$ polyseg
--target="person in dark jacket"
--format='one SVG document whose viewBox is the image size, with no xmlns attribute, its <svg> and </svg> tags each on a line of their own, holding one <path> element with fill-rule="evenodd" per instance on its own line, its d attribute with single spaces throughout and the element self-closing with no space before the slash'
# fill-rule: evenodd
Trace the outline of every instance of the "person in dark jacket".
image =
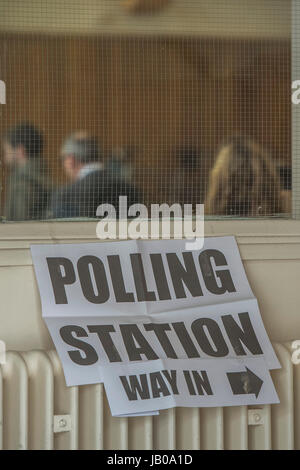
<svg viewBox="0 0 300 470">
<path fill-rule="evenodd" d="M 4 206 L 4 216 L 7 221 L 19 221 L 43 219 L 45 216 L 51 184 L 48 178 L 46 165 L 42 157 L 43 145 L 43 136 L 32 124 L 26 123 L 22 123 L 10 129 L 3 137 L 4 163 L 8 170 L 8 174 L 6 180 L 6 186 Z"/>
<path fill-rule="evenodd" d="M 64 143 L 61 152 L 63 161 L 63 165 L 70 182 L 67 186 L 63 187 L 53 195 L 50 210 L 50 217 L 55 218 L 95 218 L 98 206 L 102 204 L 110 204 L 114 206 L 117 214 L 119 210 L 119 196 L 127 196 L 127 206 L 141 201 L 141 197 L 137 189 L 123 180 L 112 177 L 111 172 L 105 169 L 99 147 L 95 139 L 84 134 L 76 133 L 67 138 Z"/>
</svg>

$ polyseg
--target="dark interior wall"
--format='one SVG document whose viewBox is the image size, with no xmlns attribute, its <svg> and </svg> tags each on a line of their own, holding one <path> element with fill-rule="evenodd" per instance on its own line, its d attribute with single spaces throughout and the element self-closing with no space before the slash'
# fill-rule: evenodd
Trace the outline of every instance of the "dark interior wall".
<svg viewBox="0 0 300 470">
<path fill-rule="evenodd" d="M 269 148 L 278 163 L 289 164 L 291 159 L 290 112 L 290 92 L 291 82 L 290 43 L 286 41 L 231 41 L 170 38 L 78 37 L 57 37 L 30 35 L 1 35 L 0 40 L 0 79 L 6 82 L 8 103 L 0 108 L 0 133 L 20 120 L 30 120 L 44 131 L 47 144 L 45 154 L 55 181 L 62 180 L 62 170 L 58 156 L 62 139 L 73 130 L 85 129 L 97 136 L 106 154 L 115 147 L 128 146 L 133 147 L 137 182 L 144 188 L 148 201 L 165 202 L 182 198 L 182 187 L 186 185 L 194 202 L 201 202 L 216 149 L 224 138 L 238 132 L 252 136 Z M 199 168 L 183 174 L 175 157 L 175 149 L 182 146 L 195 146 L 199 151 Z"/>
</svg>

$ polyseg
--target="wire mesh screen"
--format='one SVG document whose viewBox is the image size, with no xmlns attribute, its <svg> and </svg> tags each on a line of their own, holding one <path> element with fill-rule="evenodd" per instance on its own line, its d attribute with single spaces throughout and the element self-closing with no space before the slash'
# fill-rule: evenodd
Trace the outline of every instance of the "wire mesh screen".
<svg viewBox="0 0 300 470">
<path fill-rule="evenodd" d="M 148 207 L 152 204 L 205 204 L 206 217 L 289 217 L 291 206 L 291 2 L 287 0 L 91 0 L 84 1 L 0 0 L 0 81 L 2 93 L 0 108 L 1 158 L 1 221 L 95 218 L 99 204 L 112 204 L 118 211 L 119 195 L 127 196 L 128 204 L 143 203 Z"/>
</svg>

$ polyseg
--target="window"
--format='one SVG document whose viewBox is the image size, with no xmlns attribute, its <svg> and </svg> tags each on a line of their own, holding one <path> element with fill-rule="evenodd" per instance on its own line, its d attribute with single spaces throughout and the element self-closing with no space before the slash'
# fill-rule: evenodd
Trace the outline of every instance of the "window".
<svg viewBox="0 0 300 470">
<path fill-rule="evenodd" d="M 118 209 L 119 195 L 128 196 L 128 205 L 139 201 L 148 207 L 152 204 L 204 204 L 207 218 L 291 217 L 292 180 L 291 123 L 292 46 L 291 41 L 291 1 L 287 0 L 123 0 L 107 0 L 76 2 L 2 0 L 0 7 L 0 86 L 1 180 L 1 215 L 3 221 L 94 219 L 100 203 L 111 203 Z M 296 139 L 294 143 L 293 179 L 299 174 Z M 294 187 L 294 212 L 298 214 L 300 197 Z M 300 75 L 295 64 L 292 76 Z M 296 34 L 293 51 L 297 44 Z"/>
</svg>

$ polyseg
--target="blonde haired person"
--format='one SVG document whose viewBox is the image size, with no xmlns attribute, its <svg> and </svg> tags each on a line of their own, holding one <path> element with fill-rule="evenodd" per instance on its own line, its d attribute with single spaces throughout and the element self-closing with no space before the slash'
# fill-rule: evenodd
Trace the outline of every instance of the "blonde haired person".
<svg viewBox="0 0 300 470">
<path fill-rule="evenodd" d="M 277 175 L 275 166 L 267 153 L 253 139 L 242 137 L 232 137 L 221 148 L 217 156 L 215 164 L 210 175 L 209 186 L 205 203 L 205 211 L 207 215 L 244 216 L 250 217 L 275 215 L 284 212 L 284 205 L 281 198 L 280 183 Z"/>
</svg>

